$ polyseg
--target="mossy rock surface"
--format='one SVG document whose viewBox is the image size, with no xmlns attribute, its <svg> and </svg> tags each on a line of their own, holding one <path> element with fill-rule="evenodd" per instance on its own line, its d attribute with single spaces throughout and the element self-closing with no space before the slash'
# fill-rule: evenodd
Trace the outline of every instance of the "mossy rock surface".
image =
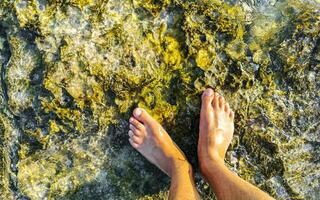
<svg viewBox="0 0 320 200">
<path fill-rule="evenodd" d="M 242 178 L 256 185 L 277 199 L 317 199 L 320 195 L 320 122 L 320 2 L 316 0 L 267 0 L 263 1 L 239 0 L 192 0 L 135 0 L 131 1 L 119 0 L 0 0 L 0 62 L 1 68 L 0 111 L 0 199 L 167 199 L 170 180 L 146 160 L 129 145 L 127 135 L 129 117 L 136 106 L 144 107 L 162 124 L 185 153 L 194 167 L 196 183 L 203 199 L 214 199 L 214 195 L 199 173 L 197 161 L 197 148 L 200 96 L 204 88 L 211 87 L 226 97 L 236 114 L 235 136 L 226 157 L 229 167 Z"/>
</svg>

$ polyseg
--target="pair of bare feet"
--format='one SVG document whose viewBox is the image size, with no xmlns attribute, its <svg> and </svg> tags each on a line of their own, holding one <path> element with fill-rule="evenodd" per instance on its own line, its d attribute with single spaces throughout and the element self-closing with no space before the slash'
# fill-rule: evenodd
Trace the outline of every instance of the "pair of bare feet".
<svg viewBox="0 0 320 200">
<path fill-rule="evenodd" d="M 198 153 L 200 168 L 203 175 L 214 189 L 219 199 L 232 199 L 238 195 L 242 195 L 256 191 L 259 195 L 255 198 L 249 199 L 269 199 L 263 194 L 259 196 L 261 191 L 248 183 L 237 177 L 224 166 L 224 160 L 225 154 L 232 140 L 234 129 L 234 114 L 229 105 L 222 96 L 210 89 L 206 89 L 202 95 L 202 99 L 199 130 Z M 163 127 L 144 110 L 140 108 L 136 108 L 133 112 L 133 116 L 129 120 L 130 124 L 129 137 L 130 144 L 146 158 L 169 176 L 171 177 L 171 183 L 169 199 L 200 199 L 195 187 L 193 179 L 192 168 L 184 154 L 173 141 Z M 229 196 L 225 194 L 229 189 L 234 187 L 238 187 L 239 191 L 235 190 L 234 196 Z M 188 190 L 190 195 L 186 194 Z"/>
<path fill-rule="evenodd" d="M 198 155 L 201 168 L 204 169 L 211 163 L 219 160 L 223 161 L 225 154 L 233 136 L 234 126 L 233 124 L 234 114 L 231 110 L 228 103 L 226 103 L 223 97 L 216 93 L 211 88 L 204 91 L 202 98 L 202 104 L 200 118 L 198 150 Z M 129 120 L 130 124 L 129 137 L 130 144 L 136 149 L 147 159 L 154 164 L 170 177 L 172 176 L 172 168 L 188 162 L 182 151 L 177 147 L 168 134 L 159 123 L 152 118 L 146 111 L 140 108 L 136 108 L 133 112 L 133 116 Z"/>
</svg>

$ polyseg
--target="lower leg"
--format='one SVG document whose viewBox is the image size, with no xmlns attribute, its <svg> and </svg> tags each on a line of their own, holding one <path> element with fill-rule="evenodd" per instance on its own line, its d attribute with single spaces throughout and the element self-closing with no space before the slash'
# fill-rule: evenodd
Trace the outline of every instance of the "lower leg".
<svg viewBox="0 0 320 200">
<path fill-rule="evenodd" d="M 242 179 L 229 169 L 224 164 L 223 160 L 219 159 L 214 159 L 216 160 L 211 160 L 211 163 L 209 162 L 202 167 L 202 173 L 209 183 L 211 187 L 214 191 L 216 195 L 218 200 L 227 200 L 231 199 L 244 200 L 269 200 L 273 199 L 267 194 L 258 188 Z"/>
<path fill-rule="evenodd" d="M 179 167 L 173 170 L 173 173 L 171 179 L 171 183 L 169 195 L 169 200 L 181 199 L 185 200 L 189 200 L 200 199 L 200 197 L 197 191 L 193 178 L 193 173 L 191 165 L 187 164 L 188 165 L 182 165 Z"/>
</svg>

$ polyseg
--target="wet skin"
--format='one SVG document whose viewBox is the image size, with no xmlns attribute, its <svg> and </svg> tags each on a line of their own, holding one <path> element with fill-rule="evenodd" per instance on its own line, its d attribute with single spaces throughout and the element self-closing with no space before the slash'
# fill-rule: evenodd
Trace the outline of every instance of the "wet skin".
<svg viewBox="0 0 320 200">
<path fill-rule="evenodd" d="M 136 108 L 133 113 L 133 116 L 129 119 L 130 125 L 130 129 L 128 133 L 130 137 L 129 140 L 130 144 L 147 159 L 169 176 L 171 177 L 171 183 L 169 195 L 169 199 L 201 199 L 196 189 L 193 177 L 192 167 L 191 166 L 183 153 L 172 140 L 168 134 L 160 124 L 156 121 L 144 110 L 140 108 Z M 184 192 L 188 190 L 188 193 Z"/>
<path fill-rule="evenodd" d="M 174 167 L 178 167 L 184 164 L 189 164 L 185 156 L 179 148 L 177 147 L 168 134 L 160 124 L 156 121 L 143 109 L 138 108 L 134 110 L 133 115 L 130 119 L 130 129 L 128 133 L 130 137 L 129 140 L 130 144 L 143 155 L 143 156 L 169 176 L 172 177 L 172 172 Z"/>
<path fill-rule="evenodd" d="M 202 101 L 200 117 L 199 132 L 198 151 L 198 155 L 199 161 L 201 166 L 205 166 L 218 159 L 220 160 L 224 160 L 225 154 L 231 142 L 233 136 L 234 128 L 234 113 L 231 109 L 228 103 L 226 103 L 224 98 L 215 92 L 211 89 L 206 89 L 202 96 Z"/>
<path fill-rule="evenodd" d="M 231 110 L 229 105 L 222 96 L 210 89 L 206 89 L 202 96 L 202 103 L 201 107 L 199 131 L 198 152 L 199 161 L 201 173 L 208 182 L 219 200 L 224 199 L 228 200 L 231 199 L 244 200 L 255 199 L 273 199 L 267 194 L 239 177 L 225 166 L 224 162 L 225 154 L 232 140 L 234 129 L 234 112 Z"/>
<path fill-rule="evenodd" d="M 229 105 L 222 96 L 210 89 L 206 89 L 202 95 L 202 103 L 201 107 L 199 131 L 198 154 L 200 168 L 203 175 L 215 192 L 218 199 L 273 199 L 264 192 L 237 176 L 224 165 L 224 160 L 225 154 L 232 140 L 234 129 L 234 114 Z M 192 168 L 185 156 L 178 146 L 173 142 L 169 135 L 159 123 L 155 120 L 142 108 L 137 108 L 133 111 L 133 115 L 129 120 L 130 124 L 129 137 L 129 143 L 147 159 L 170 177 L 171 177 L 171 183 L 169 195 L 169 199 L 201 199 L 194 184 Z"/>
</svg>

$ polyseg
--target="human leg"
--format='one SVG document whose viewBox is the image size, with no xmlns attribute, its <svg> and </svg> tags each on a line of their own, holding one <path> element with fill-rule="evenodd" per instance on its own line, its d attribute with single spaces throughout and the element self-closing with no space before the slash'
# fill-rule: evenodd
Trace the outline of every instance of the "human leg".
<svg viewBox="0 0 320 200">
<path fill-rule="evenodd" d="M 200 199 L 194 183 L 193 177 L 192 168 L 182 151 L 177 146 L 172 140 L 168 134 L 159 123 L 150 116 L 144 109 L 136 108 L 133 113 L 133 116 L 129 119 L 130 125 L 130 129 L 128 133 L 130 137 L 129 140 L 130 144 L 147 159 L 170 177 L 171 177 L 171 184 L 170 188 L 169 199 Z"/>
<path fill-rule="evenodd" d="M 235 199 L 239 200 L 258 199 L 272 199 L 270 196 L 256 187 L 242 179 L 226 167 L 224 163 L 224 159 L 226 151 L 232 140 L 234 129 L 234 114 L 229 105 L 222 96 L 210 89 L 206 89 L 202 96 L 202 103 L 200 117 L 199 133 L 198 154 L 200 164 L 200 168 L 202 173 L 213 189 L 218 199 Z"/>
</svg>

